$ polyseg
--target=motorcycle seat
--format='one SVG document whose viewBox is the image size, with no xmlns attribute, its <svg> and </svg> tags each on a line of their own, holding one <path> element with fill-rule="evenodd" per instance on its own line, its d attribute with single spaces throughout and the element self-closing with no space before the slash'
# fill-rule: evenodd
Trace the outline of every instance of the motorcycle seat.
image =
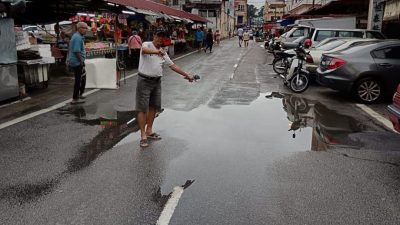
<svg viewBox="0 0 400 225">
<path fill-rule="evenodd" d="M 276 55 L 280 57 L 287 58 L 296 56 L 296 54 L 292 54 L 283 52 L 276 52 Z"/>
</svg>

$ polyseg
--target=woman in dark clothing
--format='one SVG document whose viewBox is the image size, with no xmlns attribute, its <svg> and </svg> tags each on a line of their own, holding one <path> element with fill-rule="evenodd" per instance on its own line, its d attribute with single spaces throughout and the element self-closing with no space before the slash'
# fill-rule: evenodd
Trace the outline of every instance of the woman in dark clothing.
<svg viewBox="0 0 400 225">
<path fill-rule="evenodd" d="M 210 49 L 210 53 L 212 52 L 213 40 L 213 36 L 212 29 L 209 29 L 205 39 L 206 41 L 206 49 L 205 47 L 204 52 L 206 52 L 208 48 Z"/>
</svg>

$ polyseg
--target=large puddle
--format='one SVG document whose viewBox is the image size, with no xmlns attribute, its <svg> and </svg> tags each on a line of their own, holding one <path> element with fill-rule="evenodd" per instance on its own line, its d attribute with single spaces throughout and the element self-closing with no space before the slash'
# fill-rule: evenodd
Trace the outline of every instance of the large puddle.
<svg viewBox="0 0 400 225">
<path fill-rule="evenodd" d="M 161 144 L 164 151 L 169 151 L 175 158 L 181 156 L 184 152 L 184 157 L 177 161 L 174 168 L 190 168 L 194 171 L 202 171 L 204 165 L 208 169 L 215 167 L 223 170 L 232 166 L 239 160 L 243 161 L 240 167 L 247 168 L 273 160 L 280 156 L 301 151 L 318 151 L 325 150 L 330 146 L 358 146 L 349 138 L 350 134 L 364 131 L 364 127 L 351 117 L 341 115 L 319 103 L 310 101 L 304 98 L 276 93 L 267 93 L 261 95 L 255 100 L 248 104 L 224 104 L 220 107 L 202 106 L 188 112 L 166 109 L 160 112 L 155 122 L 155 130 L 163 136 L 163 140 L 150 147 L 156 150 Z M 87 167 L 103 153 L 115 147 L 127 145 L 139 148 L 139 142 L 138 127 L 136 121 L 136 112 L 129 109 L 108 104 L 96 104 L 96 105 L 70 106 L 58 110 L 59 115 L 72 115 L 77 122 L 90 126 L 95 126 L 100 132 L 85 145 L 81 147 L 76 155 L 68 161 L 68 169 L 55 178 L 25 187 L 11 188 L 5 192 L 3 197 L 12 196 L 22 202 L 31 200 L 51 192 L 56 185 L 70 173 L 74 173 Z M 169 174 L 179 174 L 179 171 L 169 170 Z M 181 180 L 174 182 L 172 178 L 171 183 L 181 183 Z M 205 162 L 196 167 L 198 162 Z M 162 190 L 172 190 L 168 187 Z"/>
</svg>

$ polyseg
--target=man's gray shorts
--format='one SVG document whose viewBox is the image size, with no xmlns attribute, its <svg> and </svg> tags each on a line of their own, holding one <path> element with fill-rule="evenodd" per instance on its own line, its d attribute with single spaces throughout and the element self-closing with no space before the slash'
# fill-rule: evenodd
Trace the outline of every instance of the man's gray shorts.
<svg viewBox="0 0 400 225">
<path fill-rule="evenodd" d="M 140 112 L 148 112 L 150 107 L 156 110 L 156 111 L 160 111 L 161 109 L 161 80 L 160 78 L 156 79 L 150 79 L 142 77 L 139 75 L 137 80 L 136 95 L 136 110 Z"/>
</svg>

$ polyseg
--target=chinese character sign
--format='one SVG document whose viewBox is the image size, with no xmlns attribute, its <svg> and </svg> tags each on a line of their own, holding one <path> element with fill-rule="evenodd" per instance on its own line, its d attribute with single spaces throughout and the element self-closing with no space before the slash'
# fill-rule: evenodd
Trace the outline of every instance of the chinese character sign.
<svg viewBox="0 0 400 225">
<path fill-rule="evenodd" d="M 385 1 L 383 0 L 375 0 L 373 1 L 372 18 L 372 24 L 371 29 L 380 31 L 382 28 L 382 23 L 384 12 Z"/>
</svg>

